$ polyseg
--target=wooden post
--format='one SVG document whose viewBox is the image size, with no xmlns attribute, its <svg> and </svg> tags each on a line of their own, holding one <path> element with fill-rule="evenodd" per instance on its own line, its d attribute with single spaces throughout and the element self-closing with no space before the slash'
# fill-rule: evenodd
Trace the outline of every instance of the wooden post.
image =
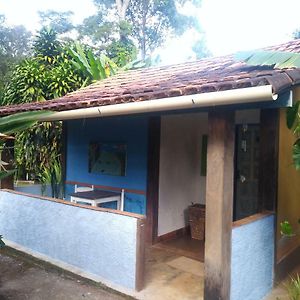
<svg viewBox="0 0 300 300">
<path fill-rule="evenodd" d="M 62 171 L 61 169 L 62 175 L 63 192 L 63 196 L 64 198 L 66 197 L 65 192 L 66 194 L 66 171 L 67 165 L 66 167 L 67 161 L 67 135 L 68 131 L 67 129 L 67 125 L 66 121 L 63 121 L 62 124 L 62 146 L 61 161 L 61 165 Z"/>
<path fill-rule="evenodd" d="M 161 122 L 160 117 L 153 117 L 149 119 L 148 138 L 148 165 L 147 188 L 147 195 L 146 214 L 147 218 L 146 235 L 146 242 L 149 244 L 154 244 L 157 238 L 158 222 L 158 208 L 159 186 L 159 171 L 160 149 L 160 142 Z"/>
<path fill-rule="evenodd" d="M 209 128 L 208 135 L 207 170 L 206 199 L 205 260 L 205 277 L 204 300 L 226 300 L 230 299 L 231 272 L 231 245 L 232 223 L 233 201 L 234 179 L 234 148 L 235 140 L 234 117 L 234 112 L 228 111 L 214 111 L 209 113 L 208 123 Z"/>
</svg>

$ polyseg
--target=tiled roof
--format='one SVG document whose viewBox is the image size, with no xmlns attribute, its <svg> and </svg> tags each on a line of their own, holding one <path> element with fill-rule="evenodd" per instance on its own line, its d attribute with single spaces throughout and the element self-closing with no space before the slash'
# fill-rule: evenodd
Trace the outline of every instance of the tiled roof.
<svg viewBox="0 0 300 300">
<path fill-rule="evenodd" d="M 54 100 L 2 107 L 0 107 L 0 115 L 5 115 L 23 111 L 42 110 L 50 110 L 59 111 L 123 103 L 152 100 L 162 98 L 170 98 L 176 96 L 221 91 L 266 85 L 272 85 L 274 93 L 280 93 L 292 87 L 293 85 L 300 84 L 300 69 L 274 69 L 267 67 L 249 66 L 243 63 L 234 61 L 232 56 L 225 56 L 203 59 L 198 61 L 175 65 L 135 70 L 120 73 L 114 76 L 98 82 Z M 266 48 L 270 50 L 300 52 L 300 39 L 283 44 Z"/>
</svg>

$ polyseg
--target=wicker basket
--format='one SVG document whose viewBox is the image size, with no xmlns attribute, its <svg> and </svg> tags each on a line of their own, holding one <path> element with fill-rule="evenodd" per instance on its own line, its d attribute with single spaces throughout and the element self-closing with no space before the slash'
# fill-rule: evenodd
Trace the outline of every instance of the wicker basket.
<svg viewBox="0 0 300 300">
<path fill-rule="evenodd" d="M 191 235 L 193 239 L 202 240 L 204 240 L 205 236 L 205 205 L 197 204 L 195 204 L 189 207 L 189 222 L 191 230 Z"/>
</svg>

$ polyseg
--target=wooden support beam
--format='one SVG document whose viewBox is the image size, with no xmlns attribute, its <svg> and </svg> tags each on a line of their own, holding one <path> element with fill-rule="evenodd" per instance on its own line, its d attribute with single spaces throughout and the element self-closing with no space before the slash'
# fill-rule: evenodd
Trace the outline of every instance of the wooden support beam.
<svg viewBox="0 0 300 300">
<path fill-rule="evenodd" d="M 274 211 L 276 208 L 277 199 L 278 173 L 279 130 L 279 109 L 265 109 L 261 110 L 260 125 L 260 159 L 259 182 L 259 197 L 260 211 L 267 210 Z"/>
<path fill-rule="evenodd" d="M 234 112 L 228 111 L 213 111 L 209 112 L 208 125 L 209 129 L 208 134 L 207 171 L 206 196 L 206 225 L 205 234 L 206 238 L 205 243 L 205 277 L 204 300 L 226 300 L 230 299 L 231 271 L 231 243 L 232 225 L 233 203 L 234 177 L 234 147 L 235 141 L 234 118 Z"/>
<path fill-rule="evenodd" d="M 158 214 L 159 180 L 159 174 L 160 152 L 160 143 L 161 121 L 161 117 L 152 117 L 149 119 L 148 136 L 148 174 L 147 181 L 146 214 L 147 218 L 146 235 L 146 243 L 151 244 L 156 243 L 158 231 Z"/>
<path fill-rule="evenodd" d="M 64 121 L 62 123 L 62 146 L 61 161 L 61 165 L 62 171 L 61 169 L 62 175 L 62 181 L 64 185 L 63 191 L 64 195 L 64 197 L 66 196 L 65 193 L 66 176 L 67 160 L 67 123 L 68 122 Z"/>
</svg>

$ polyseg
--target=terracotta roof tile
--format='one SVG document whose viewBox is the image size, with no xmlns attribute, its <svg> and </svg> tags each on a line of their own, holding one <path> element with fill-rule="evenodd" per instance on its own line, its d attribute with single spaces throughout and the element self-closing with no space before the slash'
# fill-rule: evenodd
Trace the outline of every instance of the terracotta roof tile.
<svg viewBox="0 0 300 300">
<path fill-rule="evenodd" d="M 219 57 L 209 58 L 177 65 L 157 67 L 121 72 L 114 76 L 98 82 L 60 98 L 53 100 L 16 105 L 4 107 L 0 107 L 0 115 L 6 115 L 22 111 L 43 110 L 49 109 L 56 111 L 61 111 L 74 109 L 140 101 L 154 100 L 160 98 L 170 98 L 170 102 L 174 96 L 189 95 L 200 93 L 205 93 L 266 85 L 272 85 L 274 93 L 280 93 L 292 87 L 293 85 L 300 84 L 300 69 L 273 69 L 269 67 L 259 66 L 249 66 L 243 63 L 234 61 L 232 56 Z M 267 50 L 300 52 L 300 39 L 283 44 L 265 48 Z"/>
</svg>

